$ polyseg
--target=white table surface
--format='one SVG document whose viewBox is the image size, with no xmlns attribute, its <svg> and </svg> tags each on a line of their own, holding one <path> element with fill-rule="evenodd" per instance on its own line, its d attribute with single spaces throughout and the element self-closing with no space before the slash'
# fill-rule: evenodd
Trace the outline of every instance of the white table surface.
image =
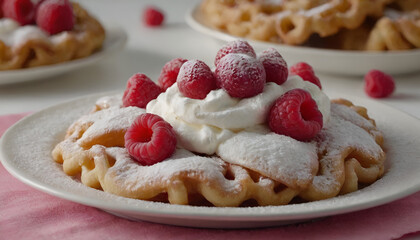
<svg viewBox="0 0 420 240">
<path fill-rule="evenodd" d="M 91 0 L 82 0 L 82 5 L 99 18 L 104 23 L 115 23 L 120 25 L 127 31 L 129 38 L 125 50 L 110 58 L 105 59 L 94 65 L 73 72 L 39 81 L 27 82 L 9 85 L 0 85 L 0 115 L 32 111 L 37 111 L 52 105 L 89 94 L 115 90 L 123 91 L 128 78 L 136 72 L 142 72 L 148 75 L 151 79 L 156 80 L 164 63 L 176 57 L 181 57 L 189 59 L 199 59 L 211 64 L 219 47 L 220 43 L 188 27 L 184 20 L 185 15 L 189 9 L 199 2 L 190 0 L 142 1 L 135 1 Z M 396 83 L 396 91 L 392 97 L 385 99 L 377 100 L 406 112 L 420 119 L 420 72 L 415 74 L 394 76 Z M 325 75 L 318 73 L 326 94 L 337 96 L 342 92 L 353 95 L 355 97 L 366 98 L 363 88 L 363 77 L 349 77 Z M 143 25 L 141 19 L 142 8 L 147 5 L 153 5 L 161 7 L 166 13 L 166 21 L 164 26 L 160 28 L 148 28 Z"/>
</svg>

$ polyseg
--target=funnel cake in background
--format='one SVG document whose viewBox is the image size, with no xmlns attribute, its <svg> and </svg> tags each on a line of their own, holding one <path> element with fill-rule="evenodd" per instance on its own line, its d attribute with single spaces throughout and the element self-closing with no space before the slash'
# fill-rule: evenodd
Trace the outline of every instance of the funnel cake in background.
<svg viewBox="0 0 420 240">
<path fill-rule="evenodd" d="M 395 3 L 395 4 L 400 11 L 406 12 L 416 10 L 420 10 L 420 1 L 416 0 L 396 0 Z"/>
<path fill-rule="evenodd" d="M 413 10 L 408 12 L 404 12 L 388 9 L 382 18 L 377 21 L 367 40 L 366 47 L 367 50 L 403 50 L 415 48 L 420 48 L 420 10 Z"/>
<path fill-rule="evenodd" d="M 236 36 L 250 39 L 295 45 L 302 45 L 316 47 L 350 50 L 367 50 L 371 51 L 400 50 L 419 48 L 420 38 L 420 24 L 418 20 L 418 13 L 420 6 L 420 0 L 379 0 L 375 1 L 359 0 L 319 0 L 315 1 L 299 0 L 272 1 L 256 0 L 203 0 L 199 12 L 206 24 Z"/>
<path fill-rule="evenodd" d="M 60 2 L 67 6 L 70 13 L 62 8 L 54 6 L 57 1 L 51 0 L 47 0 L 41 1 L 37 4 L 31 5 L 32 11 L 44 11 L 35 19 L 29 20 L 29 24 L 21 21 L 19 17 L 15 17 L 14 11 L 19 13 L 19 7 L 14 0 L 3 0 L 3 18 L 0 18 L 0 70 L 10 70 L 34 67 L 59 63 L 86 57 L 90 55 L 101 48 L 105 37 L 105 31 L 101 24 L 77 3 L 72 3 L 65 1 Z M 67 26 L 53 26 L 53 22 L 58 22 L 63 25 Z M 50 14 L 52 21 L 47 17 L 41 18 L 47 14 Z M 67 15 L 67 19 L 60 19 Z M 8 14 L 6 11 L 13 11 Z M 11 6 L 16 7 L 11 10 Z"/>
<path fill-rule="evenodd" d="M 175 204 L 228 207 L 280 205 L 326 199 L 358 190 L 378 180 L 384 173 L 385 153 L 383 149 L 383 136 L 367 113 L 366 109 L 343 99 L 331 100 L 322 92 L 320 82 L 313 83 L 298 76 L 315 75 L 308 64 L 303 64 L 288 75 L 286 63 L 280 54 L 272 48 L 257 56 L 251 46 L 242 40 L 224 46 L 217 54 L 215 71 L 199 60 L 189 60 L 180 66 L 177 80 L 169 85 L 159 86 L 148 80 L 148 88 L 139 88 L 131 82 L 141 76 L 145 82 L 145 74 L 136 74 L 128 81 L 124 96 L 108 96 L 97 100 L 92 112 L 81 117 L 70 126 L 64 139 L 56 145 L 51 154 L 55 161 L 62 164 L 65 174 L 79 178 L 84 185 L 124 197 Z M 145 108 L 137 107 L 137 103 L 122 103 L 130 92 L 130 98 L 148 102 Z M 155 99 L 150 99 L 149 88 L 161 87 L 162 91 Z M 262 82 L 262 91 L 249 91 Z M 193 94 L 195 88 L 200 95 Z M 271 72 L 268 79 L 266 72 Z M 276 64 L 281 67 L 273 68 Z"/>
<path fill-rule="evenodd" d="M 406 50 L 420 48 L 420 9 L 416 9 L 409 11 L 403 11 L 389 8 L 384 11 L 384 16 L 379 19 L 375 22 L 367 22 L 358 28 L 350 30 L 342 30 L 337 34 L 327 38 L 323 41 L 319 39 L 317 41 L 320 47 L 327 47 L 340 49 L 349 50 L 387 51 L 388 50 Z"/>
</svg>

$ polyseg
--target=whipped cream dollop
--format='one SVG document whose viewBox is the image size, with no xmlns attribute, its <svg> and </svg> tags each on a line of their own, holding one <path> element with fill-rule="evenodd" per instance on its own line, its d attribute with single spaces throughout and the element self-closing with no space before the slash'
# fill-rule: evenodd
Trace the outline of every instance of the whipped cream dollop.
<svg viewBox="0 0 420 240">
<path fill-rule="evenodd" d="M 3 41 L 6 45 L 11 46 L 19 46 L 23 44 L 27 41 L 33 39 L 40 39 L 46 41 L 52 41 L 50 42 L 58 41 L 68 33 L 64 32 L 51 36 L 47 33 L 35 25 L 30 25 L 20 26 L 20 24 L 14 20 L 9 18 L 2 18 L 0 21 L 0 41 Z"/>
<path fill-rule="evenodd" d="M 231 137 L 236 133 L 248 129 L 264 129 L 267 115 L 272 104 L 275 100 L 288 91 L 292 89 L 299 88 L 307 90 L 316 102 L 320 111 L 323 116 L 324 126 L 330 118 L 330 100 L 317 86 L 309 82 L 304 81 L 298 76 L 291 76 L 284 84 L 280 85 L 270 82 L 266 83 L 264 90 L 262 93 L 250 98 L 243 99 L 230 97 L 227 92 L 222 89 L 213 90 L 207 95 L 205 99 L 193 99 L 186 97 L 180 92 L 176 83 L 166 90 L 166 92 L 159 95 L 157 99 L 151 101 L 147 106 L 146 111 L 160 116 L 172 125 L 178 134 L 178 144 L 185 149 L 196 152 L 208 154 L 214 154 L 220 144 Z"/>
</svg>

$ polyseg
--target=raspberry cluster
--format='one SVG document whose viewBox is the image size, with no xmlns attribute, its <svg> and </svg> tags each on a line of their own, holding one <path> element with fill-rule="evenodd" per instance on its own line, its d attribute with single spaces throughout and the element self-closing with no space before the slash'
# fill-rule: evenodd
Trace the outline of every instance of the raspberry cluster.
<svg viewBox="0 0 420 240">
<path fill-rule="evenodd" d="M 286 62 L 278 51 L 272 48 L 266 50 L 257 55 L 252 47 L 246 41 L 239 40 L 228 43 L 217 52 L 214 62 L 215 66 L 214 72 L 206 63 L 199 60 L 188 60 L 180 58 L 175 58 L 164 65 L 156 84 L 143 74 L 137 74 L 129 79 L 123 98 L 124 107 L 132 106 L 145 108 L 148 102 L 156 98 L 163 92 L 176 83 L 179 91 L 184 97 L 201 100 L 205 99 L 212 90 L 222 89 L 233 98 L 250 98 L 262 93 L 267 82 L 273 82 L 280 85 L 286 82 L 289 75 L 297 75 L 304 80 L 313 84 L 322 89 L 321 83 L 310 65 L 304 62 L 297 63 L 288 69 Z M 318 107 L 316 102 L 308 91 L 296 88 L 287 92 L 274 101 L 269 110 L 267 117 L 267 126 L 275 133 L 288 136 L 300 141 L 311 141 L 323 127 L 323 116 Z M 176 133 L 167 122 L 158 116 L 151 114 L 143 114 L 139 118 L 127 132 L 125 136 L 126 146 L 130 154 L 143 165 L 150 165 L 166 159 L 174 152 L 176 144 Z M 368 95 L 376 98 L 389 96 L 394 90 L 395 86 L 392 77 L 374 69 L 365 76 L 365 90 Z"/>
<path fill-rule="evenodd" d="M 198 60 L 188 60 L 180 58 L 175 58 L 164 65 L 156 84 L 145 75 L 140 73 L 136 74 L 129 79 L 123 97 L 123 107 L 131 106 L 145 108 L 148 103 L 176 83 L 179 91 L 184 97 L 201 100 L 205 99 L 212 90 L 222 89 L 235 98 L 250 98 L 262 93 L 267 82 L 273 82 L 280 85 L 287 81 L 289 71 L 286 62 L 278 51 L 272 48 L 268 49 L 257 56 L 253 48 L 245 41 L 239 40 L 228 43 L 216 53 L 214 72 L 205 62 Z M 309 141 L 322 129 L 323 117 L 310 93 L 302 89 L 295 89 L 286 93 L 275 101 L 271 108 L 267 117 L 267 124 L 273 132 L 289 136 L 302 141 Z M 127 132 L 125 136 L 126 148 L 132 157 L 144 165 L 150 165 L 161 161 L 173 154 L 176 144 L 176 133 L 164 119 L 152 114 L 142 114 Z M 321 88 L 320 82 L 316 77 L 310 65 L 302 62 L 290 68 L 290 74 L 297 74 L 305 80 L 315 84 Z"/>
</svg>

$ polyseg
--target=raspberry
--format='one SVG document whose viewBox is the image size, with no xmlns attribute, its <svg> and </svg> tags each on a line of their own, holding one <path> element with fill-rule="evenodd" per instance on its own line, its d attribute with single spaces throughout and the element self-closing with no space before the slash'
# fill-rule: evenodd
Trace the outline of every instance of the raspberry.
<svg viewBox="0 0 420 240">
<path fill-rule="evenodd" d="M 181 67 L 187 60 L 182 58 L 175 58 L 165 64 L 162 69 L 160 75 L 158 79 L 158 84 L 162 89 L 164 91 L 175 83 Z"/>
<path fill-rule="evenodd" d="M 72 30 L 75 22 L 73 14 L 73 9 L 71 3 L 67 0 L 44 0 L 39 6 L 36 16 L 36 22 L 39 27 L 45 31 L 52 35 L 59 33 L 63 31 L 67 31 Z"/>
<path fill-rule="evenodd" d="M 264 88 L 266 80 L 266 74 L 262 63 L 256 59 L 247 55 L 241 54 L 229 54 L 221 59 L 215 70 L 216 80 L 217 85 L 225 90 L 230 96 L 240 98 L 245 98 L 254 96 L 262 92 Z"/>
<path fill-rule="evenodd" d="M 322 87 L 320 81 L 316 75 L 315 74 L 312 67 L 308 64 L 304 62 L 299 62 L 291 67 L 290 69 L 290 73 L 296 75 L 300 76 L 303 80 L 308 81 L 316 85 L 321 89 L 322 89 Z"/>
<path fill-rule="evenodd" d="M 268 118 L 268 124 L 271 130 L 276 133 L 288 136 L 300 141 L 309 141 L 320 131 L 323 125 L 323 117 L 317 106 L 316 102 L 311 97 L 310 93 L 302 89 L 294 89 L 287 92 L 277 99 L 270 110 Z"/>
<path fill-rule="evenodd" d="M 136 106 L 140 108 L 145 108 L 148 103 L 149 102 L 157 97 L 162 91 L 159 86 L 158 86 L 144 74 L 137 73 L 130 78 L 127 83 L 127 86 L 125 90 L 122 98 L 124 107 L 132 106 Z"/>
<path fill-rule="evenodd" d="M 3 18 L 3 9 L 2 11 L 3 0 L 0 0 L 0 19 Z"/>
<path fill-rule="evenodd" d="M 31 0 L 4 0 L 2 5 L 3 15 L 4 17 L 13 19 L 13 20 L 17 21 L 20 25 L 24 25 L 31 24 L 35 22 L 35 16 L 36 10 L 35 6 L 32 2 Z"/>
<path fill-rule="evenodd" d="M 146 7 L 143 13 L 143 20 L 146 25 L 147 26 L 154 27 L 162 25 L 162 24 L 164 20 L 164 15 L 160 10 L 155 7 Z"/>
<path fill-rule="evenodd" d="M 266 73 L 266 81 L 269 82 L 274 82 L 278 84 L 279 85 L 283 84 L 287 79 L 288 75 L 288 69 L 287 64 L 283 58 L 278 51 L 273 48 L 269 48 L 261 53 L 258 58 L 259 62 L 260 60 L 263 65 Z"/>
<path fill-rule="evenodd" d="M 177 82 L 179 90 L 184 96 L 195 99 L 204 99 L 210 91 L 217 88 L 216 83 L 215 77 L 210 69 L 204 62 L 197 60 L 189 60 L 183 64 L 180 70 L 178 75 Z"/>
<path fill-rule="evenodd" d="M 171 125 L 157 115 L 147 113 L 140 115 L 128 129 L 124 136 L 125 146 L 129 154 L 136 160 L 143 165 L 152 165 L 162 161 L 171 156 L 175 150 L 176 146 L 176 135 Z"/>
<path fill-rule="evenodd" d="M 364 89 L 367 95 L 374 98 L 383 98 L 387 97 L 392 94 L 395 89 L 395 84 L 393 79 L 391 76 L 384 73 L 378 70 L 370 70 L 365 76 L 365 85 Z"/>
<path fill-rule="evenodd" d="M 219 50 L 216 55 L 214 64 L 217 66 L 220 60 L 225 56 L 230 53 L 240 53 L 248 55 L 252 57 L 256 58 L 256 54 L 254 50 L 251 45 L 247 42 L 242 40 L 235 40 L 237 41 L 232 41 L 228 43 Z"/>
</svg>

